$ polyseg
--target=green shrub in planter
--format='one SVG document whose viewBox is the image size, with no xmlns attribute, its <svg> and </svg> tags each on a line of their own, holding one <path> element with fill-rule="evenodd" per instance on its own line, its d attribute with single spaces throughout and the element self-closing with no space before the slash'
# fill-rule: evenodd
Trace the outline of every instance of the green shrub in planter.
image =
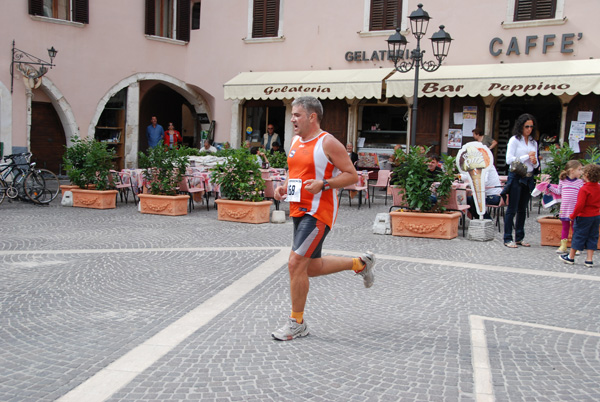
<svg viewBox="0 0 600 402">
<path fill-rule="evenodd" d="M 446 204 L 447 197 L 450 195 L 456 174 L 455 158 L 447 155 L 442 155 L 443 169 L 433 178 L 429 175 L 428 170 L 427 163 L 429 159 L 427 155 L 429 148 L 424 148 L 420 146 L 412 146 L 407 153 L 402 148 L 395 150 L 395 155 L 398 166 L 394 168 L 394 178 L 391 184 L 399 186 L 404 189 L 404 193 L 403 198 L 406 202 L 408 208 L 418 210 L 424 212 L 431 212 L 443 210 L 442 206 Z M 434 182 L 439 182 L 436 192 L 438 201 L 432 205 L 430 197 L 431 193 L 431 187 Z"/>
<path fill-rule="evenodd" d="M 138 164 L 141 169 L 145 169 L 144 175 L 149 184 L 149 190 L 151 195 L 177 195 L 178 187 L 185 174 L 188 163 L 188 156 L 189 152 L 187 147 L 182 146 L 178 149 L 173 149 L 164 147 L 162 141 L 155 147 L 148 149 L 146 153 L 140 151 Z"/>
<path fill-rule="evenodd" d="M 286 153 L 278 152 L 272 152 L 274 153 L 268 155 L 269 162 L 271 167 L 281 169 L 286 169 L 288 168 L 287 161 L 287 155 Z"/>
<path fill-rule="evenodd" d="M 223 197 L 230 200 L 249 201 L 255 202 L 264 200 L 263 194 L 265 187 L 265 182 L 261 175 L 260 166 L 257 161 L 256 155 L 251 155 L 247 149 L 242 148 L 235 150 L 229 155 L 224 163 L 218 163 L 212 170 L 212 178 L 214 182 L 220 185 L 220 191 Z"/>
<path fill-rule="evenodd" d="M 92 138 L 81 139 L 75 136 L 71 147 L 67 147 L 63 158 L 66 172 L 71 182 L 83 189 L 93 184 L 97 190 L 105 190 L 109 188 L 109 177 L 110 171 L 113 167 L 113 158 L 116 150 L 108 148 L 108 144 L 98 141 Z"/>
</svg>

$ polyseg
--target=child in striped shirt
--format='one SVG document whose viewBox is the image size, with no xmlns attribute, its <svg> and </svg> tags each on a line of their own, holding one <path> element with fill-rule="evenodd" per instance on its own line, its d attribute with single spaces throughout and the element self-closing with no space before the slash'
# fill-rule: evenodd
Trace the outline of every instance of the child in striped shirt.
<svg viewBox="0 0 600 402">
<path fill-rule="evenodd" d="M 580 178 L 582 174 L 582 164 L 576 160 L 571 160 L 565 165 L 565 169 L 559 175 L 560 182 L 558 188 L 549 186 L 549 190 L 557 194 L 561 195 L 561 202 L 559 218 L 562 222 L 561 242 L 560 247 L 555 251 L 561 255 L 567 253 L 567 244 L 569 236 L 569 232 L 572 231 L 573 222 L 569 217 L 572 213 L 575 207 L 579 190 L 585 183 Z"/>
</svg>

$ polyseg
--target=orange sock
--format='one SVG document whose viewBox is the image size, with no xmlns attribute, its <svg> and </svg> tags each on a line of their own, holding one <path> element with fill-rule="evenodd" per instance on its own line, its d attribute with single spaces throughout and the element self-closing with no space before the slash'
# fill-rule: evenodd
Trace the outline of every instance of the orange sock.
<svg viewBox="0 0 600 402">
<path fill-rule="evenodd" d="M 303 312 L 293 312 L 292 310 L 291 314 L 291 318 L 294 318 L 298 324 L 301 324 L 303 321 Z"/>
<path fill-rule="evenodd" d="M 358 258 L 353 258 L 352 261 L 353 261 L 352 270 L 357 273 L 362 271 L 365 267 L 365 265 L 360 258 L 356 257 Z"/>
</svg>

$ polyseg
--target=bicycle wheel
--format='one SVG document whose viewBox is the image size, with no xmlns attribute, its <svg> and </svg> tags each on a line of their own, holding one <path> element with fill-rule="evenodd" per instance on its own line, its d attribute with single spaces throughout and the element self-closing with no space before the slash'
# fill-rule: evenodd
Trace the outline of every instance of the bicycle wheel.
<svg viewBox="0 0 600 402">
<path fill-rule="evenodd" d="M 5 180 L 0 179 L 0 205 L 4 201 L 7 191 L 8 186 L 7 185 L 4 181 Z"/>
<path fill-rule="evenodd" d="M 56 198 L 60 189 L 60 182 L 57 176 L 52 172 L 46 169 L 37 169 L 29 172 L 25 179 L 25 183 L 24 184 L 26 195 L 34 202 L 42 204 L 47 204 Z"/>
</svg>

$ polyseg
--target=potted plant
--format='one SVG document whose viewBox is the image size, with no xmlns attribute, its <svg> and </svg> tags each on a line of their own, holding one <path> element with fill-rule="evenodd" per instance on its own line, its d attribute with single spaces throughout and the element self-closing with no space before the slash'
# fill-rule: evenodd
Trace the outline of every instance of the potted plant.
<svg viewBox="0 0 600 402">
<path fill-rule="evenodd" d="M 273 202 L 264 200 L 265 181 L 262 177 L 258 160 L 256 155 L 252 155 L 246 148 L 236 150 L 229 155 L 224 163 L 218 163 L 212 170 L 212 181 L 220 187 L 221 198 L 216 200 L 218 207 L 218 220 L 251 223 L 269 223 L 270 207 Z"/>
<path fill-rule="evenodd" d="M 73 186 L 69 188 L 64 187 L 63 190 L 70 190 L 73 195 L 73 206 L 100 209 L 116 208 L 116 196 L 118 191 L 114 189 L 114 185 L 110 180 L 110 171 L 113 167 L 114 149 L 109 149 L 106 143 L 100 142 L 92 138 L 82 139 L 75 136 L 71 147 L 67 147 L 63 157 L 66 172 Z"/>
<path fill-rule="evenodd" d="M 282 169 L 286 169 L 288 168 L 287 161 L 287 154 L 282 152 L 272 152 L 274 153 L 268 155 L 269 161 L 272 168 Z"/>
<path fill-rule="evenodd" d="M 168 215 L 173 216 L 186 215 L 188 210 L 187 207 L 189 199 L 188 195 L 178 194 L 179 185 L 185 175 L 188 162 L 188 151 L 184 145 L 178 149 L 173 149 L 163 146 L 162 141 L 156 146 L 150 149 L 145 153 L 140 151 L 138 164 L 141 169 L 144 169 L 144 175 L 147 185 L 148 193 L 139 194 L 140 202 L 140 212 L 149 214 Z"/>
<path fill-rule="evenodd" d="M 395 157 L 397 165 L 394 169 L 394 176 L 391 183 L 396 187 L 395 191 L 401 192 L 405 207 L 399 210 L 391 212 L 392 235 L 403 236 L 452 239 L 458 235 L 458 224 L 461 213 L 454 211 L 445 211 L 444 205 L 453 191 L 453 184 L 456 174 L 455 158 L 448 156 L 442 156 L 443 168 L 436 176 L 432 177 L 428 172 L 427 164 L 428 160 L 427 153 L 430 149 L 419 146 L 412 146 L 407 153 L 400 149 L 395 150 Z M 431 189 L 434 182 L 438 184 L 436 190 L 437 202 L 432 204 Z"/>
<path fill-rule="evenodd" d="M 562 224 L 558 217 L 559 209 L 559 205 L 553 205 L 550 210 L 550 215 L 541 216 L 536 219 L 540 223 L 541 243 L 542 246 L 548 246 L 559 247 L 561 239 Z M 541 173 L 550 175 L 550 183 L 558 184 L 560 172 L 563 171 L 567 162 L 572 159 L 574 152 L 566 143 L 561 147 L 550 147 L 550 160 L 546 161 L 546 166 Z M 600 156 L 600 150 L 596 147 L 591 147 L 587 150 L 585 159 L 579 159 L 583 166 L 591 163 L 598 163 Z M 571 238 L 566 245 L 570 247 Z"/>
</svg>

